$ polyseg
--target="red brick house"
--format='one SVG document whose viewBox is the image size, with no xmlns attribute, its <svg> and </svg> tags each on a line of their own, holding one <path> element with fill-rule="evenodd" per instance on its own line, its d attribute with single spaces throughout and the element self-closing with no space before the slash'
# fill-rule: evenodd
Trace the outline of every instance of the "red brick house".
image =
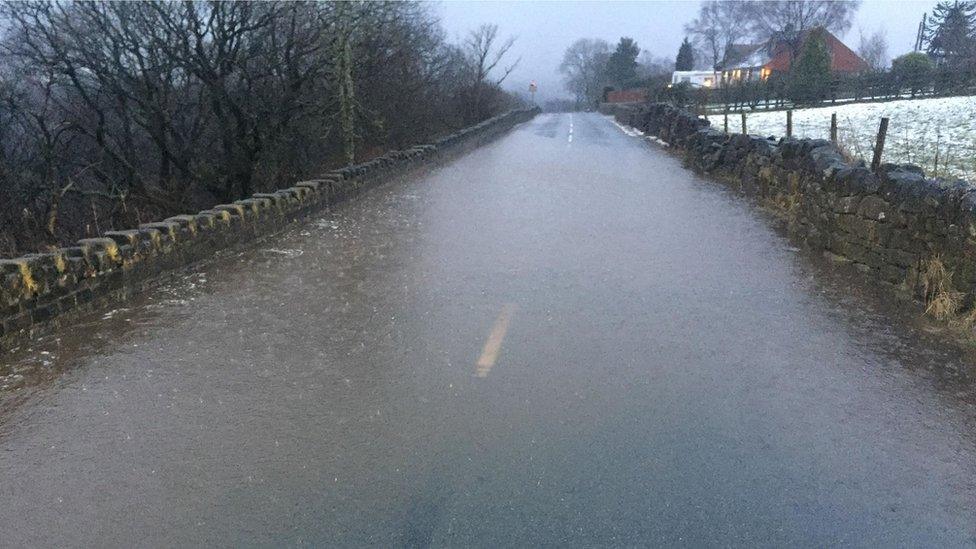
<svg viewBox="0 0 976 549">
<path fill-rule="evenodd" d="M 729 46 L 724 60 L 715 67 L 722 74 L 722 83 L 731 83 L 754 80 L 764 80 L 777 73 L 784 74 L 789 72 L 794 57 L 791 45 L 783 41 L 760 44 L 740 44 Z M 799 51 L 801 51 L 814 30 L 821 33 L 825 40 L 831 59 L 830 70 L 836 74 L 852 74 L 869 70 L 870 66 L 833 34 L 823 29 L 815 29 L 801 33 Z"/>
</svg>

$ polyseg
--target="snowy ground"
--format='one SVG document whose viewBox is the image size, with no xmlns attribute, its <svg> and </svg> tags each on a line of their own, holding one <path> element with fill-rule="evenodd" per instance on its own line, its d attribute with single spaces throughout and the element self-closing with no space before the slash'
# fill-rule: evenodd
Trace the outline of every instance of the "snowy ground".
<svg viewBox="0 0 976 549">
<path fill-rule="evenodd" d="M 794 135 L 799 137 L 828 138 L 831 113 L 837 113 L 840 145 L 854 156 L 870 160 L 880 117 L 890 117 L 888 137 L 884 153 L 884 161 L 913 163 L 922 166 L 929 175 L 935 173 L 935 161 L 938 154 L 938 175 L 961 177 L 976 181 L 976 97 L 952 97 L 841 105 L 793 110 Z M 781 136 L 785 134 L 786 111 L 747 114 L 747 131 L 751 134 Z M 729 116 L 729 131 L 737 131 L 741 123 L 738 114 Z M 723 115 L 709 115 L 712 125 L 721 129 L 723 123 Z"/>
</svg>

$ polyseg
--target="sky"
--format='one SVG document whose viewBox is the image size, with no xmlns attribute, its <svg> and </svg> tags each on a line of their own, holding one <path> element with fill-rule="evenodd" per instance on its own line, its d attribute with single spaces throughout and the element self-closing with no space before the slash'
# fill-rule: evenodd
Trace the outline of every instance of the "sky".
<svg viewBox="0 0 976 549">
<path fill-rule="evenodd" d="M 640 47 L 657 56 L 674 57 L 684 36 L 683 25 L 695 17 L 699 6 L 698 1 L 604 1 L 470 1 L 446 0 L 436 4 L 435 8 L 450 39 L 458 42 L 471 30 L 484 23 L 498 23 L 500 36 L 516 36 L 516 41 L 509 55 L 512 60 L 521 57 L 519 65 L 506 82 L 506 88 L 525 91 L 531 81 L 537 82 L 539 102 L 550 98 L 566 97 L 558 67 L 565 49 L 578 38 L 601 38 L 613 44 L 622 36 L 634 37 Z M 888 33 L 889 53 L 892 57 L 912 50 L 918 25 L 923 13 L 931 10 L 937 0 L 919 1 L 863 0 L 851 29 L 842 39 L 856 51 L 860 29 L 867 35 L 882 27 Z"/>
</svg>

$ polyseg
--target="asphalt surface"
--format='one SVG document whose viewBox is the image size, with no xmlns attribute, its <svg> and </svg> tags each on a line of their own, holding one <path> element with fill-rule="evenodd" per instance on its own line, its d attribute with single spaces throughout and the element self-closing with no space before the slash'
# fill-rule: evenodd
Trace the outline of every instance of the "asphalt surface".
<svg viewBox="0 0 976 549">
<path fill-rule="evenodd" d="M 892 312 L 855 276 L 797 251 L 754 204 L 690 173 L 658 146 L 626 134 L 601 115 L 541 115 L 498 141 L 414 180 L 384 186 L 245 251 L 227 253 L 155 290 L 10 355 L 0 394 L 0 546 L 376 545 L 381 546 L 971 546 L 976 544 L 976 411 L 970 365 L 920 329 L 910 313 Z"/>
</svg>

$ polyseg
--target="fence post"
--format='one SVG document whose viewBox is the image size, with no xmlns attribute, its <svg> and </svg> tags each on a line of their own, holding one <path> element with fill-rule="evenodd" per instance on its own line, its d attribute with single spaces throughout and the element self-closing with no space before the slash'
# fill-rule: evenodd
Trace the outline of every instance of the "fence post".
<svg viewBox="0 0 976 549">
<path fill-rule="evenodd" d="M 830 141 L 836 145 L 838 141 L 838 137 L 837 114 L 833 112 L 831 116 L 830 135 Z"/>
<path fill-rule="evenodd" d="M 872 171 L 877 171 L 880 165 L 889 121 L 888 117 L 882 117 L 880 123 L 871 166 Z"/>
<path fill-rule="evenodd" d="M 728 111 L 726 110 L 724 114 L 724 132 L 728 134 L 729 126 L 728 115 Z"/>
<path fill-rule="evenodd" d="M 793 135 L 793 131 L 792 110 L 790 109 L 786 111 L 786 118 L 787 122 L 786 131 L 786 137 L 790 139 Z"/>
<path fill-rule="evenodd" d="M 744 111 L 740 113 L 741 115 L 741 133 L 743 134 L 747 134 L 746 114 Z"/>
</svg>

